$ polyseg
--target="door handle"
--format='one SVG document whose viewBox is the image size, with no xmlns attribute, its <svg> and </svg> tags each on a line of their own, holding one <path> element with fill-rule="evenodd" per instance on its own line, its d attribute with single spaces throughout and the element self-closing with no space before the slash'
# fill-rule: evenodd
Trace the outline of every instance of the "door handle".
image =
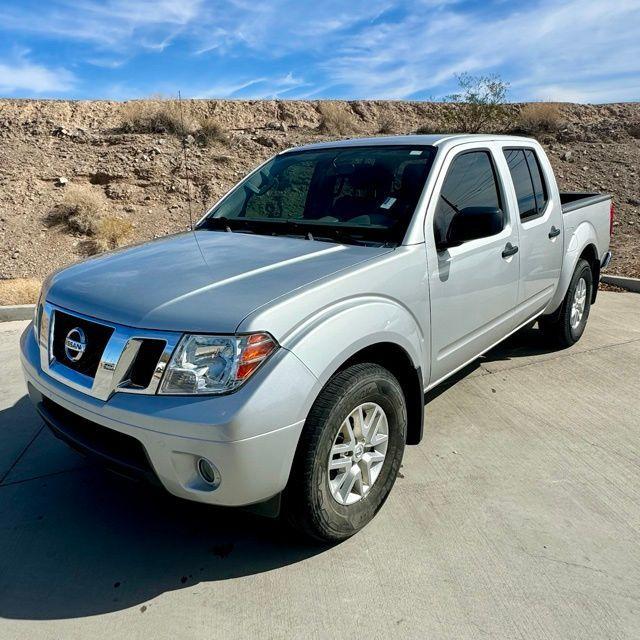
<svg viewBox="0 0 640 640">
<path fill-rule="evenodd" d="M 502 257 L 505 258 L 509 257 L 516 254 L 519 250 L 518 246 L 513 245 L 509 242 L 508 241 L 502 253 Z"/>
<path fill-rule="evenodd" d="M 561 231 L 560 229 L 555 227 L 556 226 L 552 226 L 550 231 L 548 235 L 549 239 L 551 239 L 560 235 Z"/>
</svg>

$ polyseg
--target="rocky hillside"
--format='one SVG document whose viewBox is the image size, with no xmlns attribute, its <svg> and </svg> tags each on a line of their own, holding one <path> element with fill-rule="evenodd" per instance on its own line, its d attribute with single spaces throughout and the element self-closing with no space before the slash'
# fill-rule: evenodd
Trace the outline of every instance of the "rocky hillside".
<svg viewBox="0 0 640 640">
<path fill-rule="evenodd" d="M 135 242 L 186 229 L 189 220 L 181 140 L 176 122 L 175 102 L 93 102 L 2 100 L 0 104 L 0 279 L 32 277 L 40 279 L 51 271 L 96 251 L 130 242 Z M 192 183 L 193 212 L 196 218 L 247 171 L 278 150 L 311 141 L 358 135 L 401 133 L 440 129 L 448 105 L 412 102 L 370 102 L 328 103 L 285 101 L 187 101 L 183 103 Z M 560 105 L 552 123 L 535 132 L 548 150 L 562 189 L 612 192 L 618 212 L 613 245 L 615 257 L 610 272 L 640 277 L 640 104 L 586 105 Z M 507 120 L 500 125 L 503 131 L 522 129 L 519 105 L 509 105 Z"/>
</svg>

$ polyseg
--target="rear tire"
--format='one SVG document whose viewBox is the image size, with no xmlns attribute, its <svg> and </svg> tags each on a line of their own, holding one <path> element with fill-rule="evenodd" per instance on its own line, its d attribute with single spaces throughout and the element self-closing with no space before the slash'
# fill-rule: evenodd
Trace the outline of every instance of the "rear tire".
<svg viewBox="0 0 640 640">
<path fill-rule="evenodd" d="M 396 479 L 402 460 L 406 438 L 407 416 L 404 393 L 397 379 L 386 369 L 374 363 L 358 363 L 338 372 L 322 390 L 311 409 L 303 429 L 287 487 L 283 496 L 283 515 L 293 527 L 314 539 L 325 542 L 338 542 L 351 536 L 364 527 L 375 515 L 384 503 Z"/>
<path fill-rule="evenodd" d="M 588 262 L 583 259 L 579 259 L 564 299 L 558 314 L 553 317 L 540 317 L 539 326 L 552 343 L 562 348 L 572 346 L 580 339 L 584 331 L 589 315 L 594 284 L 592 271 Z"/>
</svg>

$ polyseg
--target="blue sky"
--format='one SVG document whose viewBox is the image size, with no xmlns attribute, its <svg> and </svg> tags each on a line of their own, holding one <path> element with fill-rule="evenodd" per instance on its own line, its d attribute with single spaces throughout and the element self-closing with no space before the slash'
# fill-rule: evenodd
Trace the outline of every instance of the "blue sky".
<svg viewBox="0 0 640 640">
<path fill-rule="evenodd" d="M 640 0 L 410 0 L 101 0 L 0 0 L 0 97 L 96 98 L 125 99 L 159 94 L 175 95 L 179 89 L 185 97 L 316 99 L 321 98 L 429 99 L 442 97 L 455 90 L 455 74 L 467 71 L 474 74 L 498 73 L 511 84 L 509 99 L 605 102 L 640 100 Z"/>
</svg>

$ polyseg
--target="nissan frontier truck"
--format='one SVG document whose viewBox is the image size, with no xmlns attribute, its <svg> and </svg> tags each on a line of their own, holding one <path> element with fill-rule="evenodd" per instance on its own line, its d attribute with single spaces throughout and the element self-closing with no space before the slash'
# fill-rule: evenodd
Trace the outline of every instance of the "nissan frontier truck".
<svg viewBox="0 0 640 640">
<path fill-rule="evenodd" d="M 151 480 L 175 496 L 214 505 L 253 507 L 282 516 L 301 531 L 319 540 L 338 541 L 353 535 L 373 518 L 388 496 L 397 477 L 406 445 L 417 445 L 423 437 L 425 393 L 506 338 L 536 320 L 550 344 L 565 348 L 580 340 L 596 297 L 600 271 L 608 262 L 613 209 L 609 195 L 560 192 L 543 148 L 531 138 L 488 135 L 418 135 L 359 139 L 313 144 L 278 153 L 237 184 L 188 232 L 97 256 L 52 274 L 44 284 L 33 322 L 21 337 L 21 357 L 30 397 L 55 436 L 121 474 Z"/>
</svg>

